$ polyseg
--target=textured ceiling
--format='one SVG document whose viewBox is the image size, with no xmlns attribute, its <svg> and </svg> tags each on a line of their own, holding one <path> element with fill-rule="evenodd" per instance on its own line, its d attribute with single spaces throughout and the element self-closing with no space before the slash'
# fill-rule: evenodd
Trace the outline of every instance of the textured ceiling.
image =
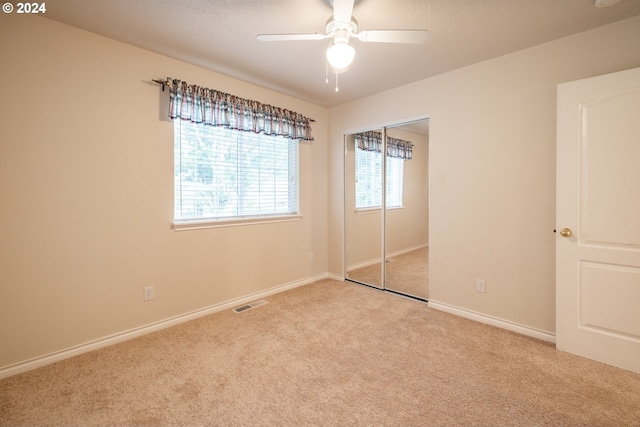
<svg viewBox="0 0 640 427">
<path fill-rule="evenodd" d="M 48 0 L 46 18 L 61 22 L 194 64 L 324 106 L 333 106 L 448 71 L 640 14 L 640 0 L 624 0 L 609 8 L 596 8 L 592 0 L 356 0 L 353 13 L 361 29 L 428 29 L 429 37 L 425 44 L 415 45 L 351 42 L 356 50 L 356 58 L 347 72 L 339 75 L 339 92 L 335 92 L 335 82 L 331 73 L 329 85 L 325 83 L 325 52 L 329 41 L 258 42 L 254 36 L 265 33 L 325 33 L 325 23 L 332 14 L 332 8 L 328 0 Z M 165 70 L 158 70 L 158 75 L 149 78 L 165 77 Z"/>
</svg>

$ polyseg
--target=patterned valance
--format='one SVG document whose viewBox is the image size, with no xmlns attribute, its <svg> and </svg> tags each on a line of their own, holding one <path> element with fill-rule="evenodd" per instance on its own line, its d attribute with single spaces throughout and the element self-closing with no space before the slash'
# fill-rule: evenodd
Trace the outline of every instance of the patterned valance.
<svg viewBox="0 0 640 427">
<path fill-rule="evenodd" d="M 356 144 L 360 149 L 368 151 L 382 152 L 382 132 L 368 131 L 360 133 L 354 135 Z M 412 149 L 413 145 L 411 142 L 395 138 L 387 137 L 387 156 L 406 160 L 410 160 L 412 157 Z"/>
<path fill-rule="evenodd" d="M 314 120 L 295 112 L 235 96 L 212 89 L 205 88 L 167 77 L 167 81 L 158 81 L 169 88 L 170 98 L 169 116 L 172 120 L 177 118 L 207 125 L 224 127 L 237 130 L 281 136 L 292 139 L 310 141 L 314 140 L 310 123 Z"/>
</svg>

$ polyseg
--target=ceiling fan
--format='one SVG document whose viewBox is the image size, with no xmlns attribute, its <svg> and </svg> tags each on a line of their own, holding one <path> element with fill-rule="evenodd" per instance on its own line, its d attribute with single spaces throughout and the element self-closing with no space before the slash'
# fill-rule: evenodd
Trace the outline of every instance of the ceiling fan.
<svg viewBox="0 0 640 427">
<path fill-rule="evenodd" d="M 326 53 L 327 60 L 332 67 L 337 79 L 337 74 L 344 72 L 354 59 L 355 55 L 355 49 L 349 45 L 349 40 L 353 38 L 366 42 L 399 43 L 419 44 L 425 41 L 429 32 L 425 30 L 366 30 L 358 32 L 357 22 L 352 15 L 355 0 L 331 0 L 333 8 L 333 16 L 326 22 L 326 34 L 311 33 L 307 34 L 261 34 L 256 37 L 258 41 L 299 41 L 333 39 Z"/>
</svg>

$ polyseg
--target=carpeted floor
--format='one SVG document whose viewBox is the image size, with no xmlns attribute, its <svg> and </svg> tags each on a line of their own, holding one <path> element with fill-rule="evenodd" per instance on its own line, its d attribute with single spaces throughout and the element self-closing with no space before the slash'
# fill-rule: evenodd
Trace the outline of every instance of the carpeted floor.
<svg viewBox="0 0 640 427">
<path fill-rule="evenodd" d="M 428 308 L 425 304 L 346 282 L 324 280 L 267 298 L 268 304 L 237 314 L 228 310 L 0 381 L 0 425 L 5 426 L 250 426 L 640 426 L 640 375 L 632 373 L 555 350 L 553 345 Z"/>
<path fill-rule="evenodd" d="M 428 252 L 428 247 L 422 248 L 388 258 L 386 265 L 386 273 L 385 288 L 424 299 L 427 299 L 429 295 L 429 286 L 428 267 L 429 263 Z M 373 285 L 377 287 L 381 287 L 381 267 L 379 262 L 368 266 L 353 270 L 348 273 L 348 278 L 358 281 Z"/>
<path fill-rule="evenodd" d="M 386 264 L 386 272 L 385 287 L 389 289 L 413 296 L 419 297 L 425 299 L 429 298 L 429 285 L 428 268 L 429 264 L 428 251 L 428 247 L 424 247 L 401 255 L 395 256 L 388 260 Z"/>
</svg>

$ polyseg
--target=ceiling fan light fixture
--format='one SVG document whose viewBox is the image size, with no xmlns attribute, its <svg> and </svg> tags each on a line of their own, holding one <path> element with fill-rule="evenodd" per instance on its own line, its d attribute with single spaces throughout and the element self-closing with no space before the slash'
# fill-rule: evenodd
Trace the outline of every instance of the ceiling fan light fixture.
<svg viewBox="0 0 640 427">
<path fill-rule="evenodd" d="M 327 49 L 326 53 L 327 59 L 329 63 L 334 69 L 334 70 L 342 72 L 351 64 L 355 56 L 355 49 L 346 42 L 336 42 Z"/>
</svg>

